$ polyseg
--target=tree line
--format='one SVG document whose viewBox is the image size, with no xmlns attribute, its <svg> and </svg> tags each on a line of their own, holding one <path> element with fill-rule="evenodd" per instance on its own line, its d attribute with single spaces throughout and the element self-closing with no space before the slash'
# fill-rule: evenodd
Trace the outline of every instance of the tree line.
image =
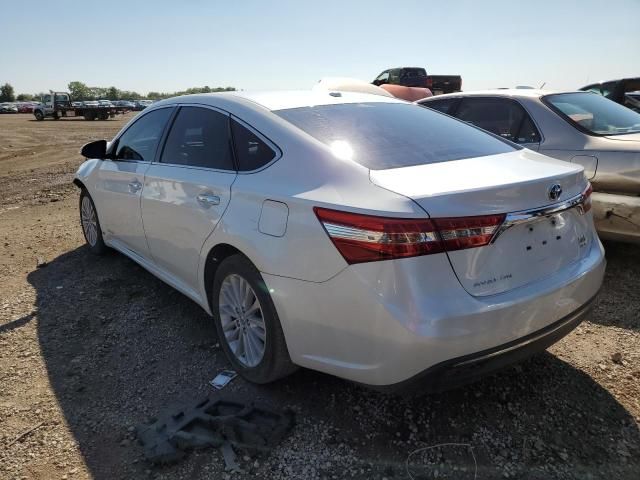
<svg viewBox="0 0 640 480">
<path fill-rule="evenodd" d="M 109 87 L 90 87 L 82 82 L 77 81 L 73 81 L 68 84 L 68 90 L 73 100 L 82 101 L 103 99 L 114 100 L 126 100 L 149 99 L 155 100 L 167 98 L 180 95 L 229 91 L 236 91 L 235 87 L 211 87 L 207 86 L 190 88 L 183 91 L 171 92 L 163 92 L 151 91 L 146 94 L 146 96 L 134 91 L 121 90 L 113 86 Z M 44 94 L 43 92 L 32 94 L 23 93 L 16 95 L 13 86 L 8 83 L 0 86 L 0 102 L 28 101 L 39 100 Z"/>
</svg>

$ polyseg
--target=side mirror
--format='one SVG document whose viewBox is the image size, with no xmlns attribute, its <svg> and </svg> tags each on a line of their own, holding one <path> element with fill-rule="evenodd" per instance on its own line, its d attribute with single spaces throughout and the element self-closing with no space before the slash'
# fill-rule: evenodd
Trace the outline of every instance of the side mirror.
<svg viewBox="0 0 640 480">
<path fill-rule="evenodd" d="M 87 158 L 102 159 L 106 159 L 107 140 L 98 140 L 86 144 L 82 147 L 81 152 L 82 155 Z"/>
</svg>

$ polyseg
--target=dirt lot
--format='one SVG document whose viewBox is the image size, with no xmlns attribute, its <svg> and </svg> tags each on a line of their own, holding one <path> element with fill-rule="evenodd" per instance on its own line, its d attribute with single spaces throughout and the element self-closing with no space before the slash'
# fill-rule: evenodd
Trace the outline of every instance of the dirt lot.
<svg viewBox="0 0 640 480">
<path fill-rule="evenodd" d="M 228 365 L 218 345 L 212 322 L 196 305 L 118 253 L 95 259 L 86 250 L 78 223 L 76 188 L 68 184 L 81 161 L 78 148 L 88 140 L 111 137 L 127 119 L 91 122 L 70 120 L 35 122 L 30 115 L 0 115 L 0 479 L 260 478 L 311 479 L 474 478 L 474 456 L 478 467 L 477 478 L 564 479 L 640 479 L 640 248 L 619 244 L 607 244 L 608 269 L 604 288 L 591 318 L 548 352 L 478 383 L 456 391 L 409 400 L 375 393 L 316 372 L 302 371 L 273 385 L 257 387 L 237 379 L 217 396 L 255 401 L 276 408 L 290 407 L 297 413 L 297 424 L 290 437 L 265 458 L 240 458 L 243 474 L 223 474 L 223 460 L 218 450 L 202 450 L 171 466 L 153 467 L 144 460 L 142 450 L 133 437 L 132 428 L 151 417 L 211 392 L 207 382 Z M 442 446 L 408 455 L 416 449 L 445 443 L 462 444 Z"/>
</svg>

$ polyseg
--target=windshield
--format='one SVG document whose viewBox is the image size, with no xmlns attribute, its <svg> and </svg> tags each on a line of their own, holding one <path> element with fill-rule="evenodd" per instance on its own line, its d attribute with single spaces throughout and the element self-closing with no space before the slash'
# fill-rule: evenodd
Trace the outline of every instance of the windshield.
<svg viewBox="0 0 640 480">
<path fill-rule="evenodd" d="M 398 103 L 372 102 L 327 105 L 278 110 L 273 112 L 330 147 L 336 156 L 354 161 L 373 170 L 396 168 L 498 154 L 512 151 L 518 148 L 478 129 L 440 113 L 411 104 Z"/>
<path fill-rule="evenodd" d="M 586 93 L 577 93 L 555 94 L 544 97 L 544 101 L 555 109 L 566 120 L 573 125 L 592 134 L 601 135 L 616 135 L 640 132 L 640 114 L 599 95 L 585 92 Z"/>
</svg>

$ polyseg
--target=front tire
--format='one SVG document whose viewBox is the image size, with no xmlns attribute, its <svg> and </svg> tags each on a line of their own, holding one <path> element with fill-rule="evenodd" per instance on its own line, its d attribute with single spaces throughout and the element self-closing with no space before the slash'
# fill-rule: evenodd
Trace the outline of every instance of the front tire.
<svg viewBox="0 0 640 480">
<path fill-rule="evenodd" d="M 104 242 L 100 225 L 96 209 L 92 199 L 87 191 L 83 189 L 80 195 L 79 205 L 81 226 L 85 239 L 90 251 L 96 255 L 102 255 L 107 252 L 107 247 Z"/>
<path fill-rule="evenodd" d="M 34 112 L 34 117 L 35 115 L 36 120 L 40 121 L 44 120 L 44 115 L 42 111 L 38 110 Z"/>
<path fill-rule="evenodd" d="M 269 383 L 290 374 L 297 368 L 291 361 L 282 329 L 276 310 L 265 283 L 256 267 L 244 255 L 236 254 L 225 259 L 217 269 L 213 285 L 211 302 L 219 341 L 228 359 L 238 373 L 251 382 L 260 384 Z"/>
</svg>

